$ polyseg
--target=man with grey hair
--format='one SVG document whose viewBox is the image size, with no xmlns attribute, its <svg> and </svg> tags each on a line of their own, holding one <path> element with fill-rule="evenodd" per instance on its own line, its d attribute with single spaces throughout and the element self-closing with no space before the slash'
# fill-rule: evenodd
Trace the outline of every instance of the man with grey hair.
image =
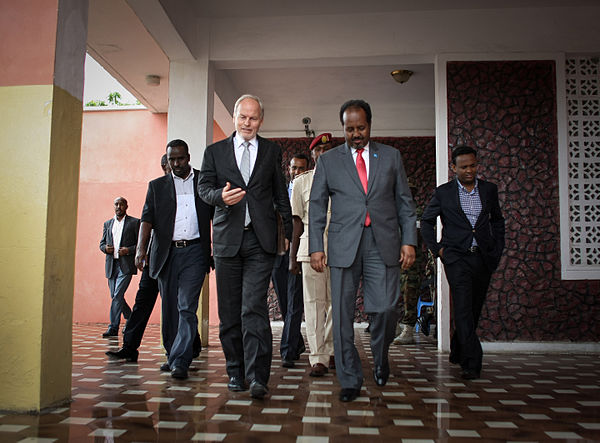
<svg viewBox="0 0 600 443">
<path fill-rule="evenodd" d="M 215 262 L 220 324 L 220 338 L 225 357 L 230 391 L 246 391 L 248 382 L 252 398 L 263 398 L 268 392 L 267 385 L 270 373 L 272 353 L 272 334 L 270 326 L 267 302 L 267 291 L 277 249 L 277 220 L 275 209 L 281 214 L 287 240 L 291 239 L 291 210 L 282 169 L 282 152 L 279 146 L 257 135 L 263 121 L 264 109 L 260 98 L 250 95 L 243 95 L 235 103 L 233 120 L 236 131 L 228 138 L 206 147 L 198 185 L 199 194 L 206 203 L 215 206 L 213 225 L 213 253 Z"/>
</svg>

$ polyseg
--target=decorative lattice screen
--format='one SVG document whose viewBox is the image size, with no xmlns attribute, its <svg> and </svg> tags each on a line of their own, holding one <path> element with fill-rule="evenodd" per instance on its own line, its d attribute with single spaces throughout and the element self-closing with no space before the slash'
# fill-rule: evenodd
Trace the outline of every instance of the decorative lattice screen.
<svg viewBox="0 0 600 443">
<path fill-rule="evenodd" d="M 600 62 L 598 58 L 570 58 L 566 62 L 566 88 L 568 113 L 569 181 L 570 262 L 572 266 L 583 267 L 600 265 Z"/>
</svg>

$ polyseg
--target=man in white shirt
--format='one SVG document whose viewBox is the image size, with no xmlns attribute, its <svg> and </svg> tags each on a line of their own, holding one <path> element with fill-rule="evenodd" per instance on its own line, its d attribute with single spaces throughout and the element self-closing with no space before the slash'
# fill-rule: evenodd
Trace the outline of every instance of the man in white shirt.
<svg viewBox="0 0 600 443">
<path fill-rule="evenodd" d="M 105 265 L 105 274 L 107 278 L 111 297 L 110 322 L 109 327 L 102 337 L 110 337 L 117 336 L 119 327 L 121 314 L 128 320 L 131 310 L 126 302 L 124 296 L 133 275 L 137 273 L 134 261 L 135 248 L 140 224 L 140 220 L 126 214 L 128 206 L 126 198 L 118 197 L 114 200 L 115 216 L 104 223 L 103 234 L 100 244 L 100 250 L 106 254 Z"/>
</svg>

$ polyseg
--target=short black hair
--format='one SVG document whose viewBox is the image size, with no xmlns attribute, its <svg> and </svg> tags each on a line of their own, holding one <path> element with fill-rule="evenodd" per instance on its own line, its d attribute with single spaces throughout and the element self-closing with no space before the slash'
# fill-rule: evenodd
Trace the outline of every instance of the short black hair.
<svg viewBox="0 0 600 443">
<path fill-rule="evenodd" d="M 358 108 L 364 110 L 366 116 L 367 122 L 369 125 L 371 124 L 372 114 L 370 106 L 367 102 L 361 99 L 353 99 L 347 101 L 341 106 L 339 115 L 341 124 L 344 125 L 343 116 L 344 112 L 349 108 Z"/>
<path fill-rule="evenodd" d="M 305 160 L 308 167 L 309 163 L 309 159 L 308 156 L 304 153 L 297 152 L 299 153 L 294 153 L 291 158 L 295 158 L 303 160 Z"/>
<path fill-rule="evenodd" d="M 185 148 L 185 152 L 189 154 L 189 150 L 188 146 L 186 142 L 180 139 L 174 139 L 169 142 L 166 147 L 166 151 L 168 148 L 181 147 Z"/>
<path fill-rule="evenodd" d="M 458 145 L 452 150 L 451 159 L 451 163 L 455 165 L 456 163 L 456 158 L 461 155 L 465 155 L 472 154 L 476 156 L 477 156 L 477 153 L 475 149 L 471 147 L 464 145 Z"/>
<path fill-rule="evenodd" d="M 166 165 L 168 162 L 167 154 L 163 154 L 163 156 L 161 158 L 161 165 Z"/>
</svg>

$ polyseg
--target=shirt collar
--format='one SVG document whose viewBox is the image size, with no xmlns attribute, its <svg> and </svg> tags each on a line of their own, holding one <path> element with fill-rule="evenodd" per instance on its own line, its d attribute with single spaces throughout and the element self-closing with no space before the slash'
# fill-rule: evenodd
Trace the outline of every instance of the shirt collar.
<svg viewBox="0 0 600 443">
<path fill-rule="evenodd" d="M 190 172 L 188 176 L 184 179 L 175 175 L 171 170 L 171 174 L 174 180 L 180 180 L 185 182 L 186 181 L 194 177 L 194 170 L 192 166 L 190 164 Z"/>
<path fill-rule="evenodd" d="M 121 220 L 118 220 L 118 218 L 116 214 L 114 216 L 114 221 L 118 223 L 123 223 L 126 217 L 126 216 L 125 214 Z"/>
<path fill-rule="evenodd" d="M 236 133 L 234 137 L 234 146 L 236 149 L 242 146 L 245 141 L 236 131 Z M 257 147 L 258 145 L 258 141 L 256 136 L 250 140 L 249 141 L 251 147 Z"/>
<path fill-rule="evenodd" d="M 475 178 L 475 183 L 474 187 L 472 191 L 468 191 L 462 184 L 458 179 L 456 179 L 459 189 L 468 194 L 474 193 L 478 188 L 478 180 L 479 179 Z"/>
<path fill-rule="evenodd" d="M 364 147 L 364 152 L 368 153 L 369 151 L 369 143 L 371 142 L 368 142 Z M 351 148 L 351 151 L 353 155 L 357 152 L 357 149 L 355 148 Z"/>
</svg>

